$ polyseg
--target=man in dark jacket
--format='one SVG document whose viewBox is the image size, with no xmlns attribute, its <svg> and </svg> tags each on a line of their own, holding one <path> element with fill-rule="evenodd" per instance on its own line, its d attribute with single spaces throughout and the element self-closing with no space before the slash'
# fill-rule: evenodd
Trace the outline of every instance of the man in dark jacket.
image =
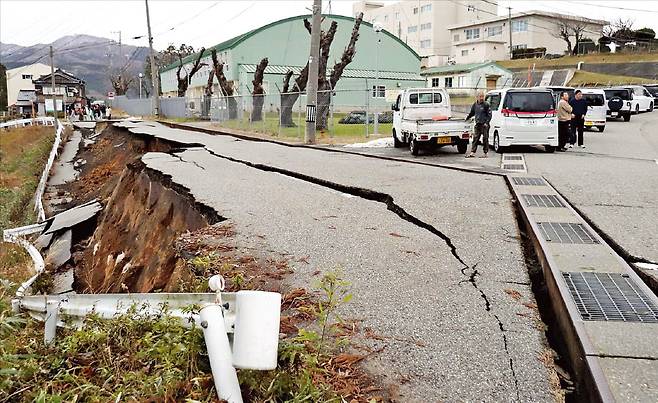
<svg viewBox="0 0 658 403">
<path fill-rule="evenodd" d="M 584 148 L 584 122 L 588 107 L 587 101 L 583 97 L 581 90 L 576 90 L 574 97 L 569 102 L 573 109 L 573 118 L 571 124 L 572 136 L 571 134 L 570 148 L 572 148 L 576 140 L 576 135 L 577 133 L 579 147 Z"/>
<path fill-rule="evenodd" d="M 475 126 L 473 140 L 471 148 L 471 153 L 465 157 L 468 158 L 473 158 L 476 153 L 479 140 L 482 138 L 484 154 L 481 158 L 487 158 L 488 148 L 488 144 L 489 126 L 492 114 L 489 104 L 484 101 L 484 93 L 480 92 L 477 95 L 477 100 L 472 106 L 466 120 L 468 120 L 472 117 L 475 117 Z"/>
</svg>

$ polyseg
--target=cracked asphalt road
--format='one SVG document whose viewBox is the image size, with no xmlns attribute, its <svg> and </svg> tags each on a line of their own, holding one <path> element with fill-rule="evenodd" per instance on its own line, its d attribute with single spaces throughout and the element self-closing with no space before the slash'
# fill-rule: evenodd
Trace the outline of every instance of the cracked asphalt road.
<svg viewBox="0 0 658 403">
<path fill-rule="evenodd" d="M 171 154 L 149 153 L 142 158 L 148 167 L 171 177 L 173 181 L 188 188 L 197 201 L 206 204 L 235 223 L 239 232 L 247 241 L 255 235 L 271 249 L 298 258 L 308 256 L 308 264 L 295 262 L 291 285 L 308 287 L 316 278 L 311 274 L 317 269 L 327 270 L 342 267 L 353 288 L 354 299 L 345 308 L 345 316 L 362 320 L 361 328 L 370 328 L 385 340 L 363 340 L 373 347 L 387 346 L 365 363 L 388 384 L 398 385 L 402 401 L 466 400 L 471 401 L 552 401 L 547 370 L 537 357 L 545 348 L 543 331 L 536 326 L 536 313 L 529 306 L 534 303 L 508 191 L 502 178 L 314 150 L 294 148 L 168 128 L 155 124 L 140 124 L 133 130 L 190 145 L 203 147 Z M 511 296 L 512 289 L 522 296 L 517 300 Z"/>
</svg>

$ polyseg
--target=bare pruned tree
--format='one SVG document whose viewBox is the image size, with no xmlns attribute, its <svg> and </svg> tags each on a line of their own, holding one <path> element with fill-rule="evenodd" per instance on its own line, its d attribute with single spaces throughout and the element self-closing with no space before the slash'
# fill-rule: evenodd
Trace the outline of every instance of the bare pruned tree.
<svg viewBox="0 0 658 403">
<path fill-rule="evenodd" d="M 179 65 L 176 72 L 178 84 L 178 88 L 177 93 L 178 97 L 184 97 L 190 83 L 192 77 L 204 66 L 206 66 L 206 63 L 201 63 L 201 59 L 202 59 L 205 48 L 202 47 L 198 53 L 198 55 L 192 67 L 189 71 L 186 70 L 185 76 L 181 76 L 181 72 L 184 66 L 183 57 L 179 53 Z"/>
<path fill-rule="evenodd" d="M 567 46 L 567 53 L 573 55 L 577 54 L 578 50 L 577 44 L 582 40 L 587 27 L 586 23 L 575 19 L 558 18 L 557 23 L 557 32 L 552 35 L 565 41 Z"/>
<path fill-rule="evenodd" d="M 121 71 L 116 74 L 110 75 L 109 79 L 116 95 L 125 95 L 128 90 L 134 81 L 134 77 L 130 77 L 125 71 Z"/>
<path fill-rule="evenodd" d="M 222 94 L 226 97 L 228 105 L 229 115 L 229 119 L 237 119 L 237 102 L 233 96 L 234 92 L 233 83 L 228 81 L 224 73 L 224 62 L 220 63 L 218 59 L 216 50 L 212 48 L 211 52 L 211 56 L 213 64 L 214 73 L 218 80 Z"/>
<path fill-rule="evenodd" d="M 603 27 L 602 33 L 604 36 L 617 38 L 622 39 L 629 33 L 633 32 L 634 20 L 632 19 L 626 19 L 619 17 L 610 24 Z M 630 37 L 627 39 L 631 39 Z"/>
<path fill-rule="evenodd" d="M 262 112 L 264 101 L 264 96 L 265 92 L 262 84 L 263 84 L 264 73 L 267 66 L 269 62 L 267 58 L 263 58 L 257 66 L 252 83 L 254 87 L 252 93 L 253 105 L 251 117 L 251 121 L 262 121 Z"/>
</svg>

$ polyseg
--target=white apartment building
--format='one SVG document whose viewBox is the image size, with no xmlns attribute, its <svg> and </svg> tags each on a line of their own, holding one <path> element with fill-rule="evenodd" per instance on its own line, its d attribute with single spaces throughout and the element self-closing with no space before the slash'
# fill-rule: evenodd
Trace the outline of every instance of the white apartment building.
<svg viewBox="0 0 658 403">
<path fill-rule="evenodd" d="M 8 105 L 14 105 L 17 101 L 18 95 L 20 90 L 34 90 L 35 86 L 32 81 L 37 79 L 43 75 L 51 73 L 51 66 L 39 63 L 23 66 L 6 71 L 7 91 L 7 97 Z"/>
<path fill-rule="evenodd" d="M 530 11 L 511 15 L 511 28 L 512 50 L 519 49 L 545 47 L 547 54 L 564 54 L 567 49 L 566 43 L 562 38 L 556 37 L 559 31 L 559 25 L 563 20 L 568 24 L 584 26 L 584 38 L 592 39 L 596 44 L 601 35 L 602 27 L 610 23 L 603 20 L 598 20 L 577 16 L 539 11 Z M 479 63 L 488 60 L 506 60 L 510 58 L 509 42 L 510 38 L 510 23 L 507 16 L 502 16 L 475 22 L 459 23 L 448 27 L 453 42 L 450 54 L 452 60 L 457 64 Z M 575 41 L 572 37 L 572 46 Z"/>
<path fill-rule="evenodd" d="M 445 64 L 452 49 L 452 37 L 447 27 L 461 24 L 474 23 L 486 20 L 497 14 L 497 1 L 467 0 L 454 1 L 409 0 L 387 5 L 379 2 L 363 1 L 353 3 L 353 13 L 355 17 L 360 12 L 364 12 L 364 20 L 374 24 L 379 23 L 386 30 L 405 42 L 421 56 L 425 58 L 423 66 L 432 66 Z"/>
</svg>

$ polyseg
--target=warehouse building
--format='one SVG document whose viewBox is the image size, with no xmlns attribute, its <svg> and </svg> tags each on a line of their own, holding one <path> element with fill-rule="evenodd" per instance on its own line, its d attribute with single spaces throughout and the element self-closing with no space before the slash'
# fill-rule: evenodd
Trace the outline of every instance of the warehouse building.
<svg viewBox="0 0 658 403">
<path fill-rule="evenodd" d="M 401 89 L 412 87 L 425 87 L 425 81 L 420 75 L 420 58 L 418 54 L 398 38 L 383 30 L 377 33 L 372 24 L 364 21 L 360 27 L 354 60 L 347 66 L 336 88 L 333 102 L 338 110 L 349 110 L 367 104 L 372 107 L 384 108 L 394 100 Z M 296 76 L 305 65 L 309 56 L 310 36 L 303 23 L 304 18 L 310 19 L 310 15 L 303 15 L 277 21 L 230 39 L 214 46 L 220 61 L 225 63 L 224 70 L 227 80 L 233 82 L 237 95 L 250 95 L 256 66 L 264 56 L 270 60 L 265 72 L 263 86 L 267 95 L 266 106 L 275 108 L 286 72 L 291 69 Z M 327 30 L 333 20 L 339 25 L 330 50 L 328 70 L 339 60 L 350 39 L 355 19 L 351 17 L 336 15 L 323 15 L 322 29 Z M 186 94 L 187 99 L 202 99 L 212 64 L 210 49 L 206 49 L 202 61 L 206 65 L 193 76 Z M 160 70 L 163 96 L 177 97 L 177 82 L 176 71 L 180 63 L 176 62 Z M 183 73 L 190 69 L 198 55 L 191 55 L 183 60 Z M 219 94 L 219 86 L 216 77 L 213 94 Z"/>
</svg>

